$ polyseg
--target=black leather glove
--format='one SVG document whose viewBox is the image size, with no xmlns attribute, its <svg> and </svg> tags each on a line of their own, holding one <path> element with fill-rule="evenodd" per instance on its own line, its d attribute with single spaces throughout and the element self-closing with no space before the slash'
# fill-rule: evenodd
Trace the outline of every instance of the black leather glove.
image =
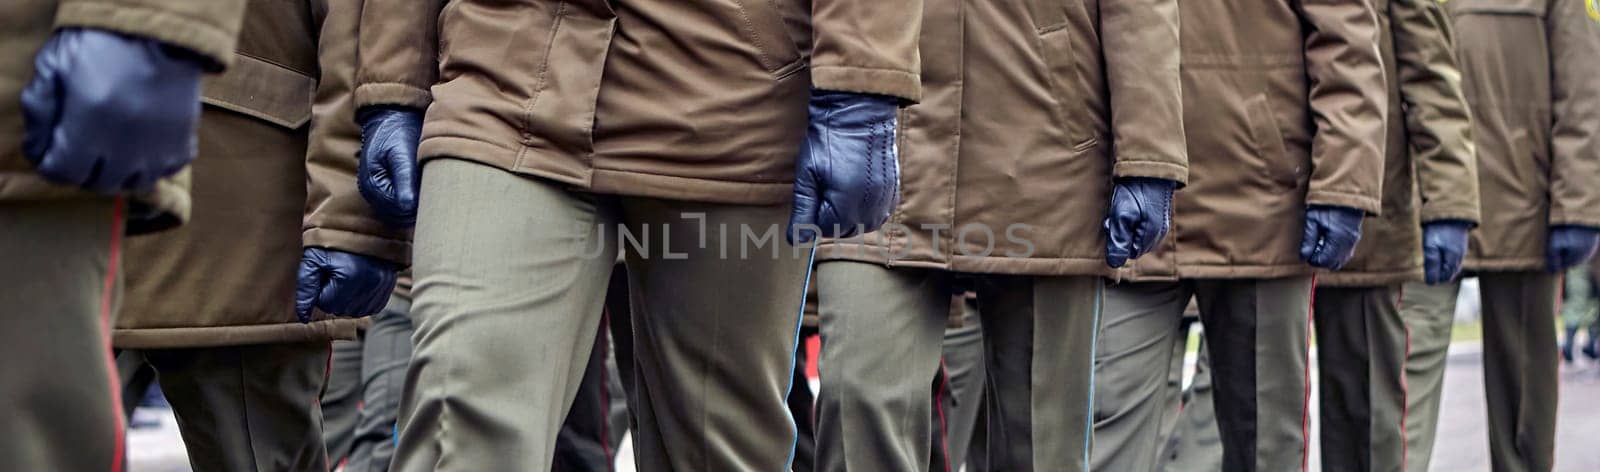
<svg viewBox="0 0 1600 472">
<path fill-rule="evenodd" d="M 1300 249 L 1301 257 L 1312 266 L 1332 270 L 1338 270 L 1352 257 L 1361 235 L 1361 226 L 1364 213 L 1360 210 L 1345 207 L 1321 205 L 1312 205 L 1307 208 L 1302 244 Z"/>
<path fill-rule="evenodd" d="M 308 247 L 304 251 L 298 274 L 296 293 L 296 314 L 301 322 L 310 322 L 313 307 L 334 315 L 359 317 L 375 314 L 383 308 L 394 289 L 397 281 L 397 268 L 393 263 L 373 257 L 318 247 Z"/>
<path fill-rule="evenodd" d="M 787 237 L 792 244 L 808 242 L 817 237 L 849 237 L 878 229 L 886 222 L 898 201 L 900 177 L 896 143 L 896 116 L 899 106 L 898 99 L 874 95 L 815 91 L 809 106 L 810 123 L 798 157 L 793 206 Z"/>
<path fill-rule="evenodd" d="M 1136 177 L 1119 179 L 1113 188 L 1110 206 L 1103 225 L 1107 232 L 1106 263 L 1113 268 L 1122 267 L 1128 260 L 1138 258 L 1156 247 L 1169 230 L 1172 198 L 1177 183 L 1166 179 Z"/>
<path fill-rule="evenodd" d="M 359 191 L 377 216 L 386 223 L 401 228 L 413 227 L 416 219 L 420 181 L 417 158 L 424 112 L 406 107 L 379 107 L 362 108 L 356 117 L 362 128 L 362 140 L 357 177 Z"/>
<path fill-rule="evenodd" d="M 1469 245 L 1468 233 L 1472 227 L 1469 222 L 1457 220 L 1443 220 L 1424 223 L 1423 228 L 1423 245 L 1425 282 L 1430 285 L 1442 284 L 1454 280 L 1461 270 L 1463 260 Z"/>
<path fill-rule="evenodd" d="M 23 144 L 24 153 L 42 177 L 57 183 L 78 186 L 103 194 L 150 190 L 158 180 L 184 169 L 197 154 L 196 130 L 200 111 L 200 84 L 205 64 L 199 57 L 154 40 L 89 28 L 68 28 L 57 31 L 34 57 L 35 74 L 20 96 L 25 126 Z"/>
<path fill-rule="evenodd" d="M 1565 225 L 1558 225 L 1550 228 L 1547 245 L 1547 268 L 1552 272 L 1559 272 L 1588 260 L 1593 256 L 1600 241 L 1600 229 L 1585 226 Z"/>
</svg>

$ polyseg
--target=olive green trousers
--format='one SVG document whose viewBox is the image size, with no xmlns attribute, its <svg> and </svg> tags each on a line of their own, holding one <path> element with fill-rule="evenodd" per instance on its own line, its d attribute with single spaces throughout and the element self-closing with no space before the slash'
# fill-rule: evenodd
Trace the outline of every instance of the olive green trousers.
<svg viewBox="0 0 1600 472">
<path fill-rule="evenodd" d="M 629 403 L 635 420 L 633 441 L 638 471 L 782 470 L 788 468 L 797 431 L 785 402 L 791 379 L 809 260 L 807 253 L 784 242 L 783 228 L 789 218 L 788 206 L 741 206 L 578 193 L 555 183 L 460 160 L 440 159 L 426 162 L 414 249 L 414 350 L 405 385 L 398 445 L 392 471 L 550 471 L 557 438 L 589 363 L 611 274 L 620 250 L 625 254 L 629 277 L 635 362 Z"/>
<path fill-rule="evenodd" d="M 124 228 L 123 203 L 109 198 L 96 199 L 0 202 L 0 358 L 7 359 L 0 371 L 0 410 L 6 413 L 0 424 L 0 471 L 118 471 L 125 444 L 117 375 L 110 352 L 110 330 L 117 307 L 120 288 L 119 255 Z"/>
<path fill-rule="evenodd" d="M 925 471 L 935 463 L 950 463 L 950 470 L 960 467 L 944 448 L 934 449 L 929 438 L 946 437 L 950 421 L 932 422 L 942 401 L 933 382 L 939 376 L 955 275 L 944 271 L 893 268 L 852 261 L 829 261 L 818 264 L 817 275 L 822 351 L 819 363 L 821 382 L 817 411 L 818 465 L 822 471 Z M 970 459 L 985 462 L 990 470 L 1039 471 L 1087 471 L 1089 408 L 1092 392 L 1092 364 L 1102 283 L 1098 277 L 974 276 L 987 363 L 985 456 Z"/>
</svg>

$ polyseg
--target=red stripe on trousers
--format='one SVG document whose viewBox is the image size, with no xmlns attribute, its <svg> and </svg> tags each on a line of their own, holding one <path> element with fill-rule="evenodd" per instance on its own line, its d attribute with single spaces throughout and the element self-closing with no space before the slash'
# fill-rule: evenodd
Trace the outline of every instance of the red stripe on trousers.
<svg viewBox="0 0 1600 472">
<path fill-rule="evenodd" d="M 1310 296 L 1306 329 L 1305 347 L 1304 382 L 1302 410 L 1302 472 L 1309 470 L 1309 411 L 1311 380 L 1309 357 L 1311 346 L 1311 330 L 1314 319 L 1315 303 L 1315 292 L 1317 284 L 1317 276 L 1313 275 L 1311 281 Z"/>
<path fill-rule="evenodd" d="M 114 421 L 114 454 L 110 470 L 114 472 L 121 472 L 125 452 L 125 425 L 121 410 L 122 406 L 120 382 L 112 350 L 111 331 L 113 327 L 111 321 L 112 309 L 119 270 L 122 236 L 125 230 L 124 217 L 126 203 L 123 196 L 114 198 L 113 204 L 111 234 L 109 241 L 109 260 L 106 274 L 103 280 L 103 288 L 99 313 L 102 326 L 101 336 L 104 349 L 108 375 Z"/>
<path fill-rule="evenodd" d="M 945 472 L 950 472 L 950 459 L 948 443 L 948 433 L 945 414 L 942 401 L 945 392 L 949 387 L 948 371 L 946 367 L 944 357 L 940 358 L 940 376 L 941 382 L 940 387 L 936 390 L 934 398 L 934 406 L 939 415 L 940 425 L 940 430 L 941 452 L 945 460 L 943 460 Z"/>
</svg>

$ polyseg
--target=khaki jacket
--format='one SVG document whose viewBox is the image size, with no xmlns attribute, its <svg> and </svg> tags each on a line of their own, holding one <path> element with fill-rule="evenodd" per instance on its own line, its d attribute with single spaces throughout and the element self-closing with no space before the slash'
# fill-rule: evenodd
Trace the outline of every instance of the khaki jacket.
<svg viewBox="0 0 1600 472">
<path fill-rule="evenodd" d="M 1370 1 L 1320 0 L 1181 0 L 1183 105 L 1190 169 L 1188 186 L 1176 195 L 1173 228 L 1161 246 L 1138 260 L 1122 275 L 1141 280 L 1172 280 L 1178 278 L 1270 278 L 1311 274 L 1312 269 L 1299 258 L 1305 207 L 1309 204 L 1337 205 L 1379 214 L 1387 98 L 1378 42 L 1377 20 Z"/>
<path fill-rule="evenodd" d="M 465 159 L 599 193 L 739 204 L 779 204 L 791 201 L 794 159 L 805 130 L 810 88 L 882 94 L 915 101 L 920 95 L 917 39 L 922 0 L 573 0 L 558 2 L 507 2 L 490 0 L 366 0 L 357 104 L 428 107 L 419 158 L 451 157 Z"/>
<path fill-rule="evenodd" d="M 1443 8 L 1434 0 L 1376 0 L 1389 98 L 1382 204 L 1382 215 L 1365 219 L 1362 237 L 1354 257 L 1338 272 L 1320 274 L 1319 284 L 1333 286 L 1374 286 L 1423 280 L 1422 223 L 1442 220 L 1479 221 L 1478 179 L 1470 134 L 1471 117 L 1461 90 L 1461 76 L 1454 59 L 1453 34 Z"/>
<path fill-rule="evenodd" d="M 230 64 L 245 0 L 0 0 L 0 202 L 68 198 L 100 198 L 99 195 L 73 187 L 53 184 L 36 174 L 22 152 L 23 123 L 20 100 L 21 91 L 34 76 L 33 63 L 36 53 L 58 27 L 93 27 L 153 38 L 200 53 L 220 68 Z M 187 220 L 190 211 L 189 174 L 185 171 L 157 183 L 153 190 L 134 196 L 130 207 L 129 232 L 138 233 L 168 228 Z"/>
<path fill-rule="evenodd" d="M 296 277 L 303 246 L 318 246 L 371 255 L 402 263 L 409 259 L 409 235 L 383 226 L 369 211 L 355 187 L 356 156 L 361 134 L 353 119 L 352 85 L 356 62 L 356 38 L 361 0 L 250 0 L 232 70 L 205 83 L 199 157 L 193 166 L 195 202 L 190 223 L 172 231 L 126 240 L 126 291 L 112 341 L 118 348 L 170 348 L 293 342 L 316 342 L 354 338 L 362 320 L 315 313 L 312 323 L 299 324 L 294 313 Z"/>
<path fill-rule="evenodd" d="M 1183 182 L 1187 177 L 1178 59 L 1178 0 L 926 0 L 922 42 L 924 102 L 904 109 L 900 122 L 902 200 L 888 224 L 878 232 L 852 239 L 822 242 L 818 259 L 850 260 L 964 272 L 1039 275 L 1107 275 L 1103 224 L 1113 177 L 1153 177 Z"/>
<path fill-rule="evenodd" d="M 1577 225 L 1600 227 L 1600 117 L 1600 9 L 1594 1 L 1576 0 L 1450 0 L 1445 6 L 1459 35 L 1457 54 L 1463 76 L 1463 87 L 1474 118 L 1473 137 L 1476 143 L 1484 219 L 1473 237 L 1465 265 L 1468 270 L 1495 271 L 1543 270 L 1549 225 Z"/>
</svg>

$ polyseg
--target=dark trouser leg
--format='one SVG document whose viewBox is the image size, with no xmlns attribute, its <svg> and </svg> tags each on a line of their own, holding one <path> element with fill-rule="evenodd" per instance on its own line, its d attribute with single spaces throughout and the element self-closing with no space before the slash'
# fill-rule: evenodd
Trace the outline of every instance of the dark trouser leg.
<svg viewBox="0 0 1600 472">
<path fill-rule="evenodd" d="M 1273 472 L 1305 469 L 1307 459 L 1307 430 L 1309 426 L 1309 380 L 1307 367 L 1312 279 L 1307 276 L 1277 279 L 1205 280 L 1195 282 L 1213 373 L 1218 424 L 1224 448 L 1223 469 L 1230 472 Z"/>
<path fill-rule="evenodd" d="M 797 430 L 785 402 L 790 389 L 809 262 L 806 253 L 783 242 L 782 230 L 791 212 L 787 206 L 739 206 L 624 197 L 621 203 L 629 231 L 658 242 L 649 252 L 627 245 L 636 352 L 637 427 L 634 439 L 636 461 L 641 471 L 785 470 L 790 467 Z M 739 234 L 747 229 L 771 235 L 742 257 L 739 236 L 721 239 L 721 234 Z"/>
<path fill-rule="evenodd" d="M 324 439 L 330 462 L 336 467 L 350 458 L 356 433 L 356 427 L 362 411 L 362 357 L 363 343 L 359 340 L 339 340 L 332 342 L 332 359 L 326 388 L 321 398 L 324 426 Z"/>
<path fill-rule="evenodd" d="M 929 440 L 935 433 L 932 381 L 937 374 L 951 298 L 951 275 L 941 271 L 887 268 L 876 264 L 832 260 L 818 265 L 819 310 L 822 350 L 820 362 L 821 388 L 818 406 L 818 469 L 829 471 L 928 471 L 933 450 Z"/>
<path fill-rule="evenodd" d="M 1405 366 L 1407 393 L 1405 432 L 1406 471 L 1425 471 L 1429 470 L 1439 420 L 1446 364 L 1453 326 L 1457 295 L 1461 286 L 1459 282 L 1433 286 L 1420 283 L 1408 283 L 1402 288 L 1401 315 L 1410 337 L 1410 347 Z"/>
<path fill-rule="evenodd" d="M 143 354 L 136 350 L 115 350 L 115 362 L 121 385 L 121 395 L 123 411 L 125 419 L 131 419 L 135 411 L 149 390 L 156 380 L 155 371 L 148 364 Z"/>
<path fill-rule="evenodd" d="M 939 409 L 936 413 L 940 420 L 942 434 L 936 434 L 935 446 L 944 449 L 945 454 L 935 454 L 934 471 L 956 471 L 967 461 L 968 451 L 972 443 L 987 374 L 984 360 L 983 333 L 975 305 L 971 308 L 963 307 L 963 326 L 946 329 L 943 345 L 943 365 L 936 385 L 943 389 L 942 395 L 936 395 Z M 966 297 L 960 297 L 952 302 L 966 304 Z"/>
<path fill-rule="evenodd" d="M 1088 469 L 1094 384 L 1094 357 L 1101 307 L 1103 283 L 1099 277 L 1048 277 L 990 276 L 979 282 L 979 304 L 985 335 L 990 383 L 995 408 L 989 411 L 988 451 L 992 469 L 1014 471 L 1083 471 Z"/>
<path fill-rule="evenodd" d="M 1171 435 L 1166 439 L 1159 469 L 1168 472 L 1200 472 L 1221 471 L 1224 451 L 1217 423 L 1215 400 L 1215 391 L 1208 347 L 1203 338 L 1199 344 L 1195 373 L 1188 388 L 1184 393 L 1183 405 Z"/>
<path fill-rule="evenodd" d="M 346 466 L 346 472 L 386 472 L 395 450 L 395 433 L 405 380 L 406 368 L 411 357 L 413 328 L 409 317 L 411 301 L 394 295 L 381 313 L 375 316 L 364 337 L 360 380 L 362 384 L 362 408 L 356 425 L 351 456 Z"/>
<path fill-rule="evenodd" d="M 329 342 L 152 350 L 144 351 L 151 365 L 155 367 L 161 387 L 172 405 L 193 469 L 207 471 L 264 470 L 327 470 L 329 466 L 323 439 L 320 395 L 327 377 L 331 351 Z"/>
<path fill-rule="evenodd" d="M 595 338 L 594 347 L 577 394 L 557 438 L 553 470 L 563 472 L 610 471 L 615 452 L 609 441 L 610 431 L 611 398 L 608 391 L 611 372 L 607 368 L 607 361 L 610 357 L 609 328 L 603 325 Z"/>
<path fill-rule="evenodd" d="M 1540 272 L 1492 273 L 1479 275 L 1484 304 L 1484 366 L 1492 466 L 1496 472 L 1523 472 L 1550 471 L 1553 466 L 1558 388 L 1558 358 L 1554 324 L 1557 275 Z"/>
<path fill-rule="evenodd" d="M 121 203 L 106 199 L 0 202 L 0 310 L 0 356 L 8 360 L 0 372 L 0 409 L 6 416 L 0 423 L 0 471 L 110 471 L 122 458 L 124 432 L 119 395 L 121 387 L 111 355 L 109 334 L 120 289 L 119 254 L 123 224 Z"/>
<path fill-rule="evenodd" d="M 1342 288 L 1330 287 L 1318 288 L 1315 297 L 1315 324 L 1319 365 L 1320 436 L 1322 470 L 1361 472 L 1373 471 L 1400 472 L 1404 469 L 1403 415 L 1406 401 L 1404 367 L 1408 339 L 1399 311 L 1399 286 Z"/>
<path fill-rule="evenodd" d="M 1176 414 L 1178 405 L 1171 403 L 1170 371 L 1176 358 L 1180 368 L 1183 354 L 1179 327 L 1183 311 L 1192 293 L 1186 285 L 1174 283 L 1124 283 L 1107 288 L 1101 335 L 1095 362 L 1096 377 L 1093 470 L 1143 472 L 1152 471 L 1162 445 L 1161 429 L 1167 418 Z"/>
<path fill-rule="evenodd" d="M 795 472 L 809 472 L 816 469 L 816 440 L 815 397 L 806 374 L 807 357 L 806 352 L 806 340 L 817 335 L 817 329 L 813 327 L 802 327 L 800 342 L 796 345 L 795 364 L 791 381 L 793 386 L 786 400 L 791 415 L 795 420 L 797 427 L 797 436 L 794 459 L 790 469 Z"/>
</svg>

